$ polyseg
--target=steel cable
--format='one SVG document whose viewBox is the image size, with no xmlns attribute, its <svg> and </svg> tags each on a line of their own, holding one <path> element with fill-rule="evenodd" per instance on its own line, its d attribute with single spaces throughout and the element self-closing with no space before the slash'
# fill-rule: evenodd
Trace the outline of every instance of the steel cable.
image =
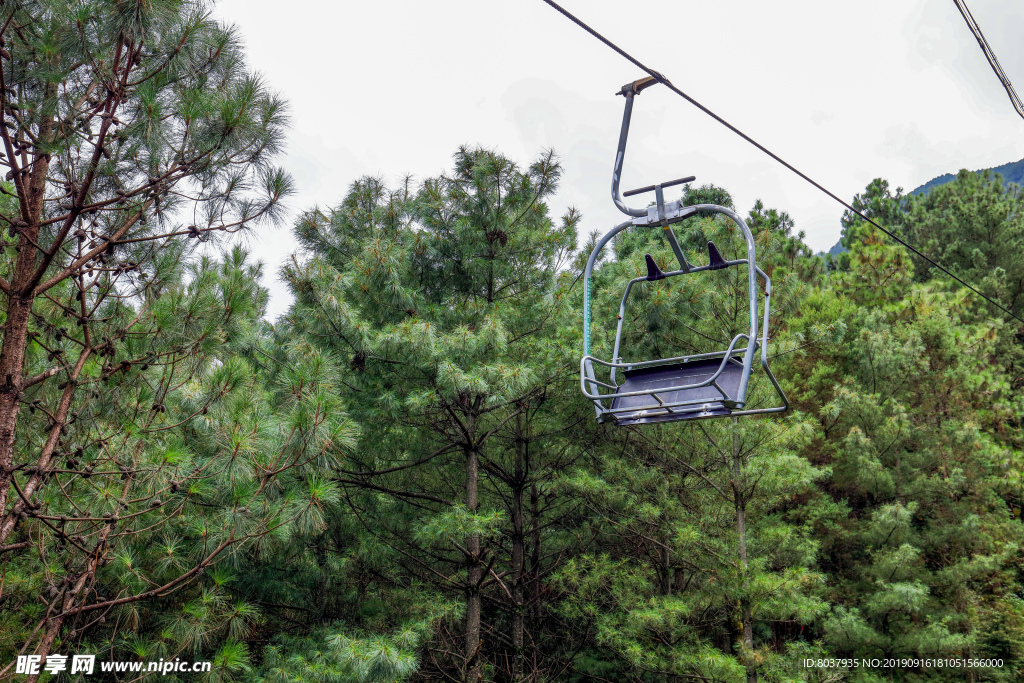
<svg viewBox="0 0 1024 683">
<path fill-rule="evenodd" d="M 556 10 L 647 74 L 653 77 L 672 91 L 736 134 L 844 207 L 850 212 L 876 228 L 927 262 L 1017 321 L 1024 324 L 1024 319 L 1019 317 L 1002 304 L 986 295 L 964 280 L 864 214 L 841 198 L 705 106 L 675 86 L 662 74 L 648 67 L 552 0 L 542 0 Z"/>
<path fill-rule="evenodd" d="M 999 62 L 966 4 L 961 0 L 953 0 L 974 35 L 990 65 L 1006 91 L 1012 104 L 1019 115 L 1024 119 L 1024 106 L 1014 89 L 1009 79 L 1003 71 Z"/>
</svg>

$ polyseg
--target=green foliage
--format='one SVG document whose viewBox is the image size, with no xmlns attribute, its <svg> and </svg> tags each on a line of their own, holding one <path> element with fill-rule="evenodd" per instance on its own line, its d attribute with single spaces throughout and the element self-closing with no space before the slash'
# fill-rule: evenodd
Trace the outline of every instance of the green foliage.
<svg viewBox="0 0 1024 683">
<path fill-rule="evenodd" d="M 542 525 L 538 510 L 532 523 L 524 517 L 528 494 L 558 462 L 578 457 L 556 440 L 550 456 L 541 447 L 531 459 L 523 445 L 549 442 L 544 430 L 556 429 L 567 413 L 552 414 L 547 400 L 565 394 L 576 340 L 566 340 L 568 300 L 563 289 L 570 282 L 564 269 L 575 249 L 577 216 L 570 211 L 559 225 L 549 219 L 544 199 L 555 191 L 561 170 L 550 152 L 524 170 L 488 149 L 462 149 L 455 156 L 453 174 L 427 179 L 415 193 L 408 185 L 393 191 L 371 177 L 355 183 L 345 201 L 333 212 L 312 211 L 302 217 L 297 232 L 311 258 L 284 271 L 299 300 L 287 319 L 295 330 L 342 359 L 343 393 L 364 429 L 356 454 L 332 470 L 353 513 L 347 533 L 359 562 L 378 566 L 385 556 L 392 564 L 366 587 L 388 605 L 406 576 L 421 590 L 439 590 L 464 601 L 467 624 L 481 618 L 483 589 L 522 637 L 525 590 L 536 590 L 542 575 L 528 576 L 527 524 Z M 461 630 L 449 612 L 437 640 L 428 645 L 430 666 L 469 670 L 483 667 L 480 656 L 447 643 Z M 375 548 L 376 558 L 355 549 L 364 545 Z"/>
<path fill-rule="evenodd" d="M 300 301 L 287 322 L 337 357 L 345 399 L 363 429 L 360 444 L 332 476 L 346 493 L 324 532 L 347 540 L 346 569 L 360 590 L 344 610 L 348 626 L 387 640 L 430 594 L 442 593 L 454 608 L 432 621 L 414 677 L 465 680 L 543 680 L 553 665 L 563 680 L 798 680 L 882 680 L 865 669 L 808 670 L 798 658 L 859 657 L 968 657 L 983 652 L 1013 663 L 987 676 L 1010 681 L 1019 665 L 1018 522 L 1006 513 L 1020 491 L 1014 416 L 1020 411 L 1015 385 L 998 358 L 1011 356 L 1002 322 L 979 319 L 970 298 L 922 275 L 905 252 L 864 227 L 847 221 L 848 252 L 838 273 L 810 254 L 788 215 L 757 202 L 749 214 L 762 268 L 773 278 L 772 354 L 795 411 L 786 419 L 678 424 L 614 431 L 577 414 L 570 363 L 581 337 L 565 303 L 572 284 L 570 224 L 528 223 L 522 206 L 536 206 L 555 181 L 545 179 L 543 161 L 526 174 L 488 151 L 461 150 L 453 174 L 391 191 L 372 178 L 358 182 L 338 210 L 306 214 L 298 228 L 311 259 L 285 270 Z M 661 357 L 718 349 L 746 326 L 745 284 L 733 268 L 689 280 L 640 283 L 627 308 L 623 356 Z M 626 281 L 643 273 L 645 251 L 666 271 L 675 258 L 658 231 L 625 233 L 594 272 L 595 352 L 610 355 L 611 321 Z M 743 247 L 737 229 L 721 217 L 701 215 L 678 233 L 691 263 L 703 264 L 708 240 L 729 257 Z M 909 230 L 907 200 L 878 180 L 856 204 L 892 229 Z M 729 202 L 725 192 L 711 186 L 687 192 L 688 202 Z M 756 381 L 750 391 L 753 405 L 771 400 L 770 386 Z M 953 675 L 909 670 L 900 680 Z"/>
<path fill-rule="evenodd" d="M 266 291 L 260 287 L 261 268 L 241 249 L 195 255 L 194 245 L 279 217 L 279 201 L 291 192 L 289 177 L 271 163 L 285 132 L 284 104 L 246 68 L 237 35 L 211 18 L 206 2 L 156 0 L 149 2 L 33 0 L 0 4 L 0 145 L 6 173 L 0 204 L 0 319 L 3 324 L 0 377 L 0 545 L 7 582 L 0 649 L 8 661 L 17 653 L 49 654 L 78 647 L 112 656 L 217 656 L 217 680 L 239 679 L 247 673 L 248 640 L 263 621 L 259 607 L 228 592 L 229 581 L 206 584 L 202 575 L 237 560 L 242 546 L 308 521 L 318 503 L 295 494 L 299 478 L 314 479 L 308 452 L 328 442 L 340 450 L 354 429 L 335 402 L 319 397 L 333 417 L 296 435 L 287 421 L 296 402 L 308 413 L 315 397 L 279 401 L 266 385 L 267 377 L 244 355 L 253 338 L 265 336 Z"/>
<path fill-rule="evenodd" d="M 376 177 L 357 180 L 335 208 L 307 210 L 294 227 L 303 250 L 281 271 L 296 300 L 277 325 L 267 324 L 260 269 L 241 248 L 213 257 L 192 255 L 187 242 L 271 218 L 290 183 L 268 163 L 280 140 L 284 108 L 243 68 L 234 34 L 209 21 L 199 3 L 107 3 L 33 3 L 3 10 L 39 20 L 14 42 L 32 58 L 8 59 L 3 74 L 17 83 L 4 116 L 55 159 L 56 188 L 28 223 L 34 240 L 67 246 L 42 266 L 26 317 L 12 492 L 33 497 L 5 508 L 0 655 L 73 650 L 133 661 L 181 658 L 213 662 L 204 680 L 325 683 L 626 681 L 943 681 L 963 678 L 962 669 L 804 667 L 805 658 L 995 658 L 1005 666 L 976 673 L 974 680 L 1013 681 L 1024 675 L 1024 613 L 1020 569 L 1024 480 L 1020 428 L 1024 359 L 1018 330 L 861 221 L 843 215 L 845 253 L 829 262 L 813 256 L 788 213 L 756 202 L 747 214 L 761 268 L 773 279 L 769 357 L 793 405 L 783 418 L 674 422 L 630 429 L 599 425 L 579 393 L 581 217 L 571 209 L 556 221 L 549 210 L 562 170 L 552 151 L 524 167 L 487 148 L 461 148 L 447 174 L 390 187 Z M 925 196 L 907 197 L 878 178 L 852 205 L 1017 309 L 1024 266 L 1018 193 L 990 175 L 963 174 Z M 636 285 L 623 319 L 625 361 L 721 350 L 749 325 L 746 273 L 734 268 Z M 622 288 L 645 271 L 645 253 L 667 271 L 676 259 L 660 230 L 630 230 L 597 263 L 593 284 L 595 354 L 609 358 Z M 721 215 L 701 213 L 676 228 L 690 263 L 707 263 L 709 241 L 731 259 L 747 249 L 738 227 Z M 0 195 L 0 213 L 12 228 L 0 274 L 6 284 L 24 273 L 23 185 L 17 175 Z M 121 93 L 118 125 L 81 104 L 104 98 L 88 84 L 136 70 L 150 75 Z M 709 185 L 684 189 L 683 204 L 734 204 L 727 190 Z M 142 51 L 123 68 L 84 59 L 110 44 Z M 777 400 L 762 376 L 749 387 L 751 408 Z M 6 349 L 20 309 L 10 293 L 4 319 Z M 178 230 L 179 210 L 194 205 L 200 221 Z"/>
<path fill-rule="evenodd" d="M 261 675 L 253 680 L 262 683 L 287 683 L 298 680 L 311 680 L 320 683 L 397 683 L 407 680 L 417 669 L 418 659 L 414 651 L 423 643 L 423 624 L 413 624 L 399 633 L 361 638 L 350 638 L 340 631 L 329 628 L 319 629 L 301 639 L 283 638 L 266 649 Z"/>
<path fill-rule="evenodd" d="M 962 171 L 954 181 L 914 200 L 907 215 L 905 233 L 908 239 L 924 253 L 1018 314 L 1024 311 L 1024 292 L 1022 262 L 1024 251 L 1022 203 L 1019 186 L 1003 186 L 1001 177 L 987 172 L 980 175 Z M 926 273 L 935 277 L 939 273 L 928 273 L 927 266 L 921 266 L 919 279 L 924 279 Z"/>
<path fill-rule="evenodd" d="M 819 416 L 820 428 L 808 457 L 831 466 L 833 476 L 822 500 L 805 519 L 818 530 L 833 609 L 820 623 L 826 645 L 836 657 L 966 657 L 975 655 L 1006 613 L 1006 598 L 1018 590 L 1013 566 L 1019 561 L 1019 522 L 1009 519 L 1003 488 L 1016 439 L 1005 428 L 1007 419 L 1019 412 L 1019 400 L 993 355 L 998 347 L 998 326 L 975 320 L 969 301 L 959 293 L 948 293 L 941 282 L 913 286 L 909 265 L 901 249 L 889 246 L 857 227 L 863 237 L 852 243 L 849 271 L 831 279 L 832 296 L 851 299 L 859 306 L 846 309 L 847 344 L 818 344 L 791 361 L 803 377 L 821 377 L 806 394 L 796 391 L 795 400 Z M 959 680 L 960 673 L 932 670 L 926 680 Z M 1012 680 L 1014 665 L 987 673 L 995 680 Z M 876 680 L 870 672 L 850 671 L 851 680 Z M 910 670 L 897 672 L 898 680 L 925 680 Z"/>
</svg>

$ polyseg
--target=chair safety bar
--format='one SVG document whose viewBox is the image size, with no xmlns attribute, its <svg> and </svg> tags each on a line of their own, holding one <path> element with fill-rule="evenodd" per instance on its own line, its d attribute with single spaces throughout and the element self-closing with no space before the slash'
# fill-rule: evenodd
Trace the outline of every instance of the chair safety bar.
<svg viewBox="0 0 1024 683">
<path fill-rule="evenodd" d="M 619 187 L 634 98 L 643 90 L 657 83 L 656 79 L 646 78 L 624 86 L 619 93 L 626 101 L 612 176 L 612 197 L 617 208 L 631 218 L 612 229 L 598 241 L 589 257 L 584 274 L 584 349 L 580 372 L 581 392 L 595 404 L 598 420 L 627 424 L 664 421 L 689 417 L 721 417 L 784 412 L 789 408 L 788 400 L 768 366 L 767 349 L 771 286 L 770 278 L 757 267 L 753 235 L 742 218 L 729 208 L 708 204 L 683 206 L 681 201 L 665 202 L 663 188 L 695 180 L 692 176 L 625 192 L 626 197 L 654 190 L 656 200 L 653 206 L 635 209 L 624 204 Z M 748 332 L 736 334 L 726 350 L 679 357 L 640 361 L 623 361 L 620 354 L 626 303 L 633 286 L 637 283 L 725 268 L 746 266 L 750 324 Z M 608 361 L 591 356 L 591 281 L 596 258 L 612 238 L 630 227 L 661 227 L 678 261 L 679 269 L 664 273 L 647 256 L 649 275 L 630 280 L 620 303 L 612 360 Z M 671 226 L 699 213 L 722 213 L 739 226 L 746 242 L 746 258 L 726 261 L 709 242 L 709 265 L 696 267 L 688 262 Z M 747 390 L 754 356 L 759 347 L 761 351 L 761 365 L 783 404 L 769 408 L 745 408 Z M 765 283 L 764 316 L 760 339 L 758 335 L 758 277 Z M 607 381 L 596 377 L 595 366 L 609 369 Z M 619 383 L 616 374 L 620 369 L 626 377 Z M 747 341 L 744 347 L 736 348 L 741 339 Z"/>
</svg>

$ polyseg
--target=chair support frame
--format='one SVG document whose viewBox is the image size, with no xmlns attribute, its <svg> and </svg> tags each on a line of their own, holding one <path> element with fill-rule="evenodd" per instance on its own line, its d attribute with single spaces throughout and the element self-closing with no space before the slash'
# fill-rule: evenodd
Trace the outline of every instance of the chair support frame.
<svg viewBox="0 0 1024 683">
<path fill-rule="evenodd" d="M 683 206 L 681 201 L 664 202 L 663 188 L 692 181 L 693 176 L 626 192 L 625 197 L 654 190 L 657 202 L 651 207 L 633 208 L 626 206 L 618 191 L 634 96 L 654 83 L 649 78 L 625 85 L 619 93 L 625 96 L 626 103 L 612 178 L 612 198 L 617 207 L 631 218 L 612 229 L 597 242 L 588 259 L 584 275 L 584 351 L 580 367 L 580 383 L 582 394 L 593 402 L 600 422 L 635 424 L 697 418 L 732 417 L 786 412 L 789 406 L 788 399 L 768 365 L 767 347 L 771 289 L 771 279 L 757 266 L 754 239 L 747 225 L 737 213 L 726 207 L 710 204 Z M 692 355 L 643 361 L 624 361 L 620 355 L 623 324 L 628 299 L 633 287 L 639 283 L 727 268 L 746 266 L 750 320 L 749 332 L 735 335 L 726 350 Z M 617 235 L 631 227 L 661 227 L 679 263 L 679 269 L 663 273 L 648 259 L 649 275 L 630 280 L 620 302 L 612 361 L 604 360 L 591 355 L 590 343 L 591 311 L 591 283 L 594 265 L 601 251 Z M 688 262 L 671 226 L 700 213 L 716 213 L 726 215 L 741 229 L 746 243 L 746 258 L 726 261 L 721 259 L 713 245 L 709 243 L 710 264 L 696 267 Z M 709 371 L 715 364 L 707 362 L 721 358 L 718 368 L 702 381 L 630 391 L 629 373 L 657 372 L 658 368 L 686 373 L 689 364 L 698 364 Z M 755 354 L 759 349 L 762 368 L 781 400 L 781 405 L 768 408 L 746 408 L 746 394 Z M 758 277 L 764 282 L 764 318 L 758 339 Z M 738 384 L 732 392 L 722 386 L 723 372 L 735 380 L 738 370 Z M 608 369 L 608 381 L 598 380 L 595 366 Z M 714 388 L 721 397 L 710 399 L 700 389 Z M 619 384 L 616 375 L 620 369 L 628 379 Z M 688 398 L 686 393 L 702 395 Z"/>
</svg>

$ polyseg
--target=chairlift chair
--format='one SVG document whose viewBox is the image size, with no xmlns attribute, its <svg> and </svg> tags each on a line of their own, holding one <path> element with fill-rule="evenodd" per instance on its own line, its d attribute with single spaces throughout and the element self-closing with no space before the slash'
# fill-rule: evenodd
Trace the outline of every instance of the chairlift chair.
<svg viewBox="0 0 1024 683">
<path fill-rule="evenodd" d="M 624 192 L 623 196 L 628 197 L 654 191 L 656 201 L 653 206 L 638 209 L 627 207 L 619 193 L 619 184 L 634 98 L 647 88 L 660 82 L 655 77 L 647 77 L 625 85 L 617 94 L 625 97 L 625 107 L 612 178 L 612 197 L 617 208 L 631 218 L 608 232 L 597 242 L 587 262 L 584 278 L 584 354 L 581 360 L 581 391 L 594 404 L 599 422 L 628 425 L 785 412 L 788 408 L 788 400 L 768 366 L 767 347 L 771 281 L 757 266 L 753 236 L 742 218 L 729 208 L 711 204 L 683 206 L 681 201 L 665 202 L 663 189 L 696 180 L 692 176 Z M 621 356 L 623 323 L 629 293 L 637 284 L 746 265 L 750 320 L 749 332 L 737 334 L 725 350 L 677 357 L 648 360 L 626 360 Z M 612 238 L 629 228 L 661 226 L 678 262 L 678 270 L 663 273 L 649 254 L 645 254 L 647 275 L 632 279 L 627 285 L 620 304 L 612 360 L 603 360 L 590 355 L 591 299 L 591 277 L 597 256 Z M 699 213 L 723 213 L 739 226 L 746 240 L 747 255 L 745 259 L 725 260 L 712 241 L 708 243 L 709 264 L 696 267 L 688 262 L 671 226 Z M 767 408 L 747 408 L 747 392 L 754 356 L 760 347 L 762 367 L 783 405 Z M 758 341 L 758 276 L 765 284 L 763 327 Z"/>
</svg>

